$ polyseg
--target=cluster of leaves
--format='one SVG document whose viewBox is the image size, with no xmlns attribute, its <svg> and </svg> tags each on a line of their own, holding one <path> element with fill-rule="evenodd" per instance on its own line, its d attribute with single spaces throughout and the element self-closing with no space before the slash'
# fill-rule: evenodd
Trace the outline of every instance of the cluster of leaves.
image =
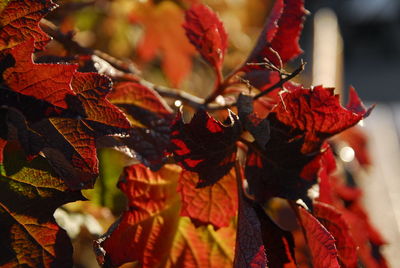
<svg viewBox="0 0 400 268">
<path fill-rule="evenodd" d="M 155 86 L 121 68 L 117 70 L 112 65 L 90 53 L 77 55 L 71 62 L 49 62 L 35 56 L 35 51 L 43 50 L 50 39 L 39 27 L 39 21 L 56 6 L 51 1 L 11 0 L 0 6 L 0 196 L 0 265 L 39 267 L 72 267 L 72 248 L 66 233 L 56 223 L 53 217 L 54 209 L 65 203 L 84 199 L 80 191 L 92 187 L 99 172 L 96 148 L 106 146 L 120 150 L 139 162 L 124 168 L 118 186 L 128 199 L 128 208 L 103 236 L 95 242 L 95 251 L 100 265 L 118 266 L 128 262 L 137 262 L 144 267 L 294 267 L 300 262 L 303 248 L 314 267 L 357 267 L 359 262 L 369 267 L 386 267 L 385 261 L 378 249 L 384 242 L 369 223 L 368 218 L 360 203 L 360 190 L 334 173 L 336 164 L 332 149 L 335 143 L 329 138 L 352 127 L 369 114 L 370 110 L 363 106 L 355 91 L 351 89 L 349 105 L 342 107 L 333 89 L 320 86 L 307 88 L 289 81 L 303 69 L 287 74 L 282 67 L 301 53 L 298 41 L 306 11 L 301 0 L 276 0 L 255 48 L 241 66 L 224 78 L 222 71 L 225 53 L 228 47 L 228 36 L 218 16 L 204 4 L 194 4 L 186 12 L 183 29 L 194 47 L 181 53 L 194 53 L 194 48 L 211 67 L 216 77 L 214 91 L 201 103 L 196 103 L 175 92 L 175 97 L 195 107 L 194 115 L 188 124 L 181 109 L 176 115 L 158 93 Z M 305 239 L 304 244 L 294 239 L 292 232 L 281 227 L 278 221 L 266 212 L 269 202 L 277 197 L 287 200 Z M 179 40 L 158 38 L 163 48 L 180 44 Z M 225 106 L 213 103 L 217 97 L 232 99 L 232 91 L 235 101 Z M 144 44 L 144 55 L 151 57 L 155 52 Z M 174 77 L 173 66 L 166 66 Z M 316 188 L 320 188 L 317 195 L 310 195 Z M 166 4 L 156 7 L 171 10 Z"/>
</svg>

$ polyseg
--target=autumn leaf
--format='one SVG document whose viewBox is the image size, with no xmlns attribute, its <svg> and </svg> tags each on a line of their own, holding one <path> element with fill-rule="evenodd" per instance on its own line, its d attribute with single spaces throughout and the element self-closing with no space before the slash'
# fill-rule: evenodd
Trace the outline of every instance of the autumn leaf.
<svg viewBox="0 0 400 268">
<path fill-rule="evenodd" d="M 4 157 L 0 165 L 0 234 L 2 238 L 0 242 L 1 254 L 0 266 L 13 267 L 21 266 L 32 267 L 67 267 L 72 266 L 72 245 L 65 231 L 58 226 L 53 218 L 53 214 L 56 208 L 66 203 L 84 199 L 80 192 L 69 191 L 67 186 L 54 172 L 48 164 L 45 158 L 40 156 L 31 161 L 27 162 L 23 153 L 18 147 L 16 143 L 8 143 L 4 150 Z"/>
<path fill-rule="evenodd" d="M 229 263 L 229 256 L 223 255 L 224 250 L 228 250 L 228 254 L 234 250 L 220 240 L 227 234 L 231 234 L 227 228 L 222 228 L 217 232 L 208 228 L 200 230 L 195 228 L 188 217 L 179 217 L 180 202 L 179 196 L 176 192 L 176 187 L 181 168 L 175 165 L 166 165 L 156 173 L 140 164 L 127 167 L 118 185 L 121 190 L 126 194 L 129 200 L 129 208 L 101 239 L 97 241 L 98 252 L 102 252 L 106 255 L 99 255 L 100 264 L 106 263 L 116 266 L 128 262 L 137 261 L 144 267 L 217 267 L 216 263 Z M 214 257 L 209 259 L 210 253 Z M 219 262 L 215 262 L 216 257 Z"/>
<path fill-rule="evenodd" d="M 318 268 L 324 268 L 328 267 L 333 268 L 339 268 L 340 266 L 338 262 L 338 254 L 334 238 L 324 226 L 312 215 L 306 210 L 299 206 L 299 216 L 301 220 L 302 227 L 304 228 L 307 239 L 308 245 L 311 251 L 313 267 Z"/>
<path fill-rule="evenodd" d="M 297 267 L 294 254 L 295 242 L 292 233 L 284 230 L 277 225 L 265 212 L 258 204 L 254 208 L 260 222 L 261 228 L 262 237 L 265 249 L 266 256 L 268 261 L 268 267 L 278 267 L 293 268 Z"/>
<path fill-rule="evenodd" d="M 287 62 L 297 57 L 302 51 L 298 43 L 303 26 L 304 19 L 307 12 L 304 8 L 304 0 L 276 0 L 274 5 L 264 25 L 264 27 L 255 46 L 241 68 L 238 69 L 239 72 L 245 72 L 243 78 L 248 81 L 253 86 L 261 90 L 264 90 L 275 83 L 279 81 L 279 73 L 266 65 L 262 64 L 267 62 L 273 64 L 277 69 L 282 69 Z"/>
<path fill-rule="evenodd" d="M 239 202 L 238 215 L 238 223 L 236 240 L 234 266 L 236 268 L 247 267 L 262 268 L 267 267 L 267 260 L 265 252 L 265 248 L 261 229 L 261 225 L 254 207 L 255 204 L 245 196 L 242 184 L 242 173 L 237 167 L 236 172 L 240 172 L 240 174 L 236 174 L 237 178 Z"/>
<path fill-rule="evenodd" d="M 187 170 L 199 173 L 199 178 L 198 187 L 202 187 L 213 184 L 229 172 L 229 170 L 233 167 L 235 159 L 235 143 L 240 133 L 241 129 L 237 116 L 230 111 L 226 124 L 221 123 L 213 118 L 205 110 L 198 110 L 189 123 L 184 123 L 182 119 L 182 114 L 178 114 L 171 129 L 171 135 L 172 151 L 174 155 L 174 159 L 183 167 Z"/>
<path fill-rule="evenodd" d="M 41 151 L 45 154 L 50 164 L 72 189 L 79 189 L 91 187 L 98 174 L 98 163 L 96 155 L 95 139 L 101 136 L 122 133 L 131 127 L 123 113 L 105 98 L 111 87 L 111 82 L 107 77 L 93 73 L 76 73 L 77 66 L 65 64 L 37 64 L 32 62 L 32 56 L 33 46 L 32 42 L 25 42 L 11 49 L 9 54 L 14 60 L 15 64 L 4 70 L 2 75 L 3 81 L 0 97 L 3 105 L 9 108 L 7 118 L 9 133 L 13 134 L 21 143 L 28 157 L 34 157 Z"/>
<path fill-rule="evenodd" d="M 50 0 L 43 1 L 31 0 L 12 0 L 2 9 L 0 9 L 0 51 L 9 48 L 13 47 L 28 40 L 33 39 L 36 49 L 43 49 L 46 44 L 51 40 L 39 27 L 39 22 L 43 17 L 57 6 L 57 5 Z"/>
<path fill-rule="evenodd" d="M 185 18 L 185 22 L 183 26 L 186 30 L 186 34 L 190 41 L 205 60 L 218 72 L 221 70 L 225 53 L 228 47 L 227 34 L 222 23 L 216 14 L 206 6 L 202 4 L 193 4 L 190 9 L 186 11 Z"/>
<path fill-rule="evenodd" d="M 265 61 L 264 58 L 266 58 L 276 66 L 280 67 L 280 61 L 284 64 L 290 60 L 298 56 L 302 51 L 298 44 L 304 21 L 306 12 L 304 5 L 303 0 L 277 0 L 264 26 L 264 28 L 252 52 L 246 61 L 246 63 L 261 63 Z M 243 68 L 253 68 L 260 69 L 255 65 L 248 65 Z M 275 55 L 278 54 L 279 58 Z"/>
<path fill-rule="evenodd" d="M 237 208 L 237 189 L 235 181 L 235 175 L 233 174 L 233 170 L 214 184 L 201 188 L 195 188 L 198 181 L 198 176 L 196 173 L 183 170 L 181 174 L 178 183 L 178 191 L 181 197 L 182 203 L 180 216 L 189 216 L 194 223 L 205 225 L 212 224 L 216 229 L 230 224 L 232 217 L 236 216 Z"/>
<path fill-rule="evenodd" d="M 158 4 L 153 4 L 151 1 L 136 4 L 131 14 L 131 21 L 144 26 L 144 33 L 137 47 L 137 52 L 141 60 L 145 62 L 152 60 L 160 53 L 162 60 L 162 69 L 171 82 L 173 86 L 179 86 L 183 80 L 190 72 L 192 68 L 192 57 L 195 53 L 195 49 L 190 44 L 186 38 L 182 25 L 184 21 L 184 17 L 183 10 L 172 1 L 163 1 Z"/>
<path fill-rule="evenodd" d="M 165 163 L 165 152 L 169 144 L 170 132 L 170 127 L 173 117 L 171 108 L 165 102 L 157 92 L 143 85 L 133 82 L 119 82 L 114 85 L 113 90 L 107 97 L 111 102 L 125 112 L 129 119 L 133 127 L 127 133 L 128 137 L 111 137 L 112 141 L 108 141 L 109 145 L 120 151 L 128 151 L 132 157 L 139 159 L 143 163 L 148 166 L 153 170 L 158 170 Z"/>
<path fill-rule="evenodd" d="M 342 107 L 339 102 L 338 96 L 333 94 L 333 89 L 327 89 L 320 86 L 310 89 L 299 87 L 281 93 L 282 100 L 272 109 L 267 118 L 270 123 L 271 137 L 267 145 L 262 150 L 261 154 L 250 148 L 247 162 L 246 175 L 249 181 L 250 189 L 261 200 L 265 200 L 272 196 L 278 196 L 295 200 L 306 197 L 307 190 L 316 182 L 321 165 L 321 148 L 324 141 L 328 138 L 354 125 L 366 116 L 366 112 L 355 113 Z"/>
<path fill-rule="evenodd" d="M 337 248 L 339 260 L 346 267 L 357 267 L 357 247 L 350 233 L 349 227 L 341 213 L 333 207 L 324 203 L 316 202 L 314 205 L 314 214 L 322 225 L 332 234 L 335 239 L 335 243 Z"/>
</svg>

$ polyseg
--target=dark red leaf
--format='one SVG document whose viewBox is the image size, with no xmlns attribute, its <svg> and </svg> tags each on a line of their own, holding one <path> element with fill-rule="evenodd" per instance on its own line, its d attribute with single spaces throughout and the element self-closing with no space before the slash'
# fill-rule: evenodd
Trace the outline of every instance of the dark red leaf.
<svg viewBox="0 0 400 268">
<path fill-rule="evenodd" d="M 260 222 L 263 241 L 268 262 L 268 267 L 278 267 L 293 268 L 297 267 L 295 259 L 294 249 L 295 245 L 293 236 L 291 232 L 283 230 L 267 215 L 259 205 L 253 205 L 254 208 Z"/>
<path fill-rule="evenodd" d="M 262 155 L 250 149 L 247 162 L 246 173 L 251 190 L 261 201 L 273 196 L 278 196 L 292 199 L 305 198 L 307 190 L 316 182 L 320 168 L 321 148 L 324 141 L 328 138 L 354 125 L 365 116 L 366 112 L 355 113 L 340 106 L 338 96 L 334 96 L 333 89 L 327 89 L 319 86 L 312 89 L 305 89 L 297 86 L 290 91 L 281 93 L 282 100 L 272 109 L 267 118 L 270 122 L 271 132 L 271 138 L 266 147 L 261 149 Z"/>
<path fill-rule="evenodd" d="M 308 245 L 311 251 L 313 267 L 318 268 L 324 268 L 328 267 L 333 268 L 340 268 L 338 261 L 338 254 L 337 249 L 335 245 L 335 239 L 323 225 L 312 215 L 306 210 L 299 206 L 299 214 L 303 228 L 304 228 L 307 239 Z"/>
<path fill-rule="evenodd" d="M 189 123 L 183 123 L 181 113 L 176 118 L 171 130 L 171 135 L 172 151 L 175 159 L 181 166 L 190 171 L 199 173 L 199 180 L 198 187 L 202 187 L 213 184 L 229 172 L 234 165 L 236 148 L 235 143 L 240 134 L 241 127 L 237 117 L 233 112 L 229 111 L 229 116 L 226 125 L 216 120 L 203 110 L 198 110 Z"/>
<path fill-rule="evenodd" d="M 244 129 L 250 132 L 260 147 L 265 147 L 270 137 L 270 127 L 269 122 L 266 117 L 263 119 L 259 118 L 257 114 L 253 112 L 253 97 L 241 94 L 240 94 L 237 101 L 237 105 L 239 118 L 242 124 Z"/>
<path fill-rule="evenodd" d="M 27 40 L 33 39 L 35 42 L 35 49 L 43 49 L 50 39 L 39 27 L 39 21 L 49 12 L 58 6 L 50 0 L 41 1 L 33 0 L 13 0 L 8 2 L 4 9 L 0 10 L 0 50 L 13 47 Z"/>
<path fill-rule="evenodd" d="M 343 264 L 344 267 L 357 267 L 357 247 L 350 233 L 348 225 L 345 221 L 341 213 L 333 207 L 324 203 L 316 202 L 314 205 L 314 214 L 320 222 L 332 235 L 335 238 L 336 242 L 335 242 L 337 249 L 339 257 L 339 261 Z"/>
<path fill-rule="evenodd" d="M 131 82 L 120 82 L 115 85 L 112 92 L 108 97 L 111 102 L 123 110 L 128 116 L 133 127 L 128 133 L 129 137 L 114 137 L 110 145 L 119 150 L 126 150 L 133 151 L 131 154 L 153 170 L 159 169 L 164 163 L 165 152 L 169 144 L 170 132 L 170 125 L 173 118 L 172 111 L 157 92 L 140 84 Z"/>
<path fill-rule="evenodd" d="M 201 188 L 195 188 L 199 178 L 196 173 L 183 170 L 178 182 L 178 192 L 180 193 L 182 202 L 181 212 L 181 216 L 188 216 L 191 218 L 192 222 L 204 225 L 211 224 L 217 229 L 229 225 L 232 218 L 236 215 L 237 209 L 237 188 L 234 175 L 233 170 L 218 181 L 215 184 Z"/>
<path fill-rule="evenodd" d="M 253 201 L 247 199 L 244 194 L 241 176 L 237 175 L 239 197 L 238 222 L 235 251 L 234 267 L 237 268 L 247 267 L 258 268 L 262 268 L 267 267 L 267 257 L 266 257 L 264 244 L 262 238 L 261 225 L 256 212 L 253 207 L 254 205 Z"/>
<path fill-rule="evenodd" d="M 206 6 L 202 4 L 194 4 L 190 9 L 186 11 L 185 22 L 183 26 L 190 41 L 197 49 L 203 58 L 217 70 L 221 69 L 225 52 L 228 46 L 227 39 L 227 34 L 222 23 L 216 14 Z"/>
</svg>

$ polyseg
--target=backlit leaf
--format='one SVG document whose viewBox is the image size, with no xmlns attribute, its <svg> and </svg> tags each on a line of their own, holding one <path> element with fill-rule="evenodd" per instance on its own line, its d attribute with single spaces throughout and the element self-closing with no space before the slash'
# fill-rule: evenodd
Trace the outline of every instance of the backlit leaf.
<svg viewBox="0 0 400 268">
<path fill-rule="evenodd" d="M 205 60 L 217 70 L 221 69 L 225 53 L 228 46 L 227 38 L 227 34 L 222 23 L 216 14 L 206 6 L 202 4 L 194 4 L 190 9 L 186 11 L 184 27 L 187 35 L 191 43 L 196 47 L 198 51 Z"/>
<path fill-rule="evenodd" d="M 323 226 L 332 234 L 336 241 L 335 243 L 337 248 L 338 253 L 340 262 L 344 264 L 345 267 L 357 267 L 357 247 L 353 239 L 350 234 L 348 226 L 343 217 L 341 213 L 333 207 L 329 205 L 322 203 L 318 202 L 314 204 L 314 214 Z"/>
<path fill-rule="evenodd" d="M 96 155 L 95 139 L 102 136 L 111 134 L 122 133 L 131 127 L 123 113 L 105 98 L 111 87 L 111 82 L 107 77 L 93 73 L 76 73 L 77 66 L 65 64 L 37 64 L 32 62 L 33 43 L 25 42 L 11 49 L 9 54 L 15 62 L 10 67 L 5 69 L 2 75 L 4 85 L 1 90 L 0 100 L 5 107 L 16 109 L 19 111 L 8 111 L 8 128 L 14 129 L 14 133 L 20 141 L 28 157 L 34 157 L 41 151 L 45 154 L 48 160 L 57 173 L 61 176 L 72 189 L 79 189 L 91 187 L 98 174 L 98 163 Z"/>
<path fill-rule="evenodd" d="M 299 55 L 302 51 L 298 44 L 306 12 L 304 5 L 303 0 L 277 0 L 264 26 L 264 28 L 257 42 L 255 47 L 246 62 L 247 63 L 260 63 L 265 61 L 264 58 L 266 58 L 277 66 L 279 67 L 280 63 L 275 52 L 278 54 L 283 64 Z M 260 68 L 251 64 L 244 68 Z"/>
<path fill-rule="evenodd" d="M 138 54 L 141 60 L 145 62 L 152 60 L 159 54 L 162 56 L 162 68 L 166 75 L 174 86 L 178 86 L 189 73 L 192 67 L 192 57 L 195 53 L 195 49 L 191 46 L 186 37 L 182 25 L 184 21 L 184 14 L 182 9 L 172 1 L 163 1 L 156 5 L 149 1 L 136 3 L 131 15 L 131 19 L 133 23 L 138 23 L 144 27 L 144 34 L 139 43 L 137 49 Z"/>
<path fill-rule="evenodd" d="M 176 165 L 166 165 L 156 173 L 140 164 L 127 167 L 118 185 L 121 190 L 126 194 L 129 200 L 129 208 L 104 236 L 96 241 L 99 262 L 116 266 L 128 262 L 138 261 L 144 267 L 219 267 L 224 263 L 232 263 L 233 245 L 223 239 L 234 239 L 234 230 L 232 226 L 221 228 L 217 231 L 212 230 L 212 226 L 204 227 L 197 229 L 188 217 L 179 217 L 180 201 L 176 189 L 176 185 L 182 168 Z"/>
<path fill-rule="evenodd" d="M 178 184 L 178 192 L 180 193 L 182 201 L 181 216 L 189 216 L 195 223 L 206 224 L 210 223 L 217 228 L 228 226 L 232 218 L 236 215 L 237 209 L 237 187 L 235 181 L 235 177 L 232 171 L 223 177 L 214 184 L 201 188 L 195 188 L 199 178 L 196 173 L 186 171 L 182 171 Z"/>
<path fill-rule="evenodd" d="M 27 40 L 33 39 L 35 42 L 35 49 L 43 49 L 50 39 L 39 27 L 39 21 L 49 12 L 58 6 L 50 0 L 41 1 L 33 0 L 11 0 L 4 8 L 0 9 L 0 50 L 13 47 Z"/>
<path fill-rule="evenodd" d="M 299 213 L 302 225 L 305 231 L 309 248 L 311 252 L 313 266 L 316 268 L 324 268 L 328 267 L 333 268 L 339 268 L 340 266 L 338 262 L 338 254 L 334 238 L 324 226 L 312 215 L 303 208 L 299 207 Z"/>
</svg>

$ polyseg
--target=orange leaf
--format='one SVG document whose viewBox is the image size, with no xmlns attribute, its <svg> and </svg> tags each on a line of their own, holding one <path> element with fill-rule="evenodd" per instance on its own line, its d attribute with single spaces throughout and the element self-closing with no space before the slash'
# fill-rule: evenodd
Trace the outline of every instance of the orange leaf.
<svg viewBox="0 0 400 268">
<path fill-rule="evenodd" d="M 144 267 L 219 267 L 224 263 L 232 265 L 233 253 L 233 244 L 224 240 L 234 239 L 234 229 L 232 225 L 214 231 L 211 226 L 198 228 L 186 217 L 179 217 L 180 202 L 179 196 L 176 192 L 176 185 L 182 169 L 177 165 L 166 165 L 156 173 L 141 165 L 134 165 L 127 168 L 118 185 L 127 196 L 129 200 L 129 208 L 104 236 L 96 242 L 99 254 L 98 259 L 100 264 L 107 263 L 116 266 L 128 262 L 137 261 Z"/>
<path fill-rule="evenodd" d="M 39 27 L 39 21 L 49 12 L 58 6 L 50 0 L 41 1 L 33 0 L 14 0 L 9 2 L 7 6 L 2 11 L 0 8 L 0 50 L 13 47 L 27 40 L 34 39 L 36 49 L 43 49 L 50 39 Z"/>
<path fill-rule="evenodd" d="M 163 1 L 156 5 L 152 4 L 150 0 L 143 3 L 138 3 L 132 12 L 131 17 L 133 22 L 141 24 L 144 28 L 144 34 L 138 45 L 137 50 L 139 57 L 145 62 L 152 60 L 159 54 L 162 56 L 162 68 L 165 73 L 171 82 L 173 86 L 178 86 L 188 74 L 192 67 L 192 61 L 191 57 L 195 54 L 195 50 L 191 45 L 186 38 L 182 25 L 184 21 L 184 17 L 182 9 L 177 5 L 171 1 Z"/>
<path fill-rule="evenodd" d="M 232 169 L 231 172 L 226 175 L 221 179 L 212 185 L 201 188 L 195 188 L 199 178 L 196 173 L 186 171 L 182 171 L 178 184 L 178 190 L 180 193 L 182 201 L 181 216 L 188 216 L 195 222 L 202 224 L 211 224 L 218 228 L 229 225 L 232 217 L 236 215 L 237 209 L 237 187 L 235 181 L 235 176 Z"/>
</svg>

